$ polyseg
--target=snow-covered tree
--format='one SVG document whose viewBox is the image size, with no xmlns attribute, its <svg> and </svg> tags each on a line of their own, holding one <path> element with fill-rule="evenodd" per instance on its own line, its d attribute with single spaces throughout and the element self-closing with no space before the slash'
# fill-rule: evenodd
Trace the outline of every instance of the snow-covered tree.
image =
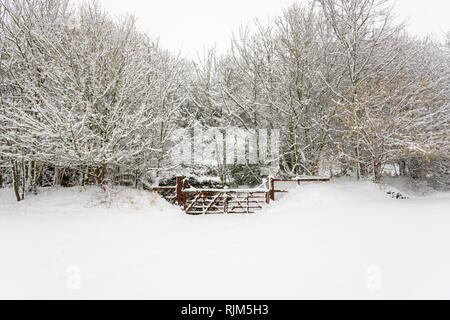
<svg viewBox="0 0 450 320">
<path fill-rule="evenodd" d="M 137 31 L 133 17 L 129 16 L 114 20 L 96 4 L 85 4 L 79 7 L 70 7 L 67 2 L 54 0 L 38 1 L 25 1 L 17 0 L 1 3 L 5 17 L 2 21 L 2 112 L 0 120 L 2 127 L 2 156 L 11 160 L 12 174 L 18 200 L 23 199 L 24 193 L 35 189 L 39 167 L 52 166 L 57 182 L 65 169 L 86 179 L 93 178 L 99 185 L 117 178 L 115 174 L 141 176 L 163 168 L 162 160 L 167 152 L 167 138 L 172 130 L 177 111 L 188 95 L 184 85 L 184 62 L 161 49 L 145 35 Z"/>
<path fill-rule="evenodd" d="M 133 16 L 112 17 L 94 2 L 79 4 L 65 0 L 0 0 L 0 185 L 13 184 L 17 200 L 22 200 L 27 192 L 37 192 L 37 186 L 95 183 L 101 185 L 109 182 L 131 184 L 137 187 L 157 181 L 168 172 L 183 168 L 171 157 L 178 128 L 189 129 L 193 138 L 198 127 L 210 132 L 201 139 L 208 143 L 215 158 L 213 169 L 225 184 L 240 175 L 258 183 L 268 170 L 284 175 L 317 174 L 333 167 L 345 174 L 351 170 L 359 177 L 367 177 L 380 181 L 385 165 L 395 165 L 401 174 L 429 180 L 436 186 L 448 186 L 449 168 L 449 120 L 450 54 L 448 38 L 442 43 L 428 39 L 422 40 L 411 37 L 393 19 L 392 0 L 312 0 L 293 5 L 280 16 L 243 27 L 232 37 L 229 50 L 221 55 L 215 49 L 207 50 L 203 58 L 192 63 L 159 47 L 159 43 L 138 30 Z M 280 154 L 275 158 L 262 156 L 271 153 L 271 135 L 263 136 L 264 129 L 281 129 Z M 251 135 L 247 142 L 230 142 L 227 134 L 241 131 Z M 228 160 L 225 148 L 243 149 L 247 156 Z M 256 141 L 257 162 L 251 164 L 249 153 Z M 267 139 L 266 151 L 258 146 Z"/>
</svg>

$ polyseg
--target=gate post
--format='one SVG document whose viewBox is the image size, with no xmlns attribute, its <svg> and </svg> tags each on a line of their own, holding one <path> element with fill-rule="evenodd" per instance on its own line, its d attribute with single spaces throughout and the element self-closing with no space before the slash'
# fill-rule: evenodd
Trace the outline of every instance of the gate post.
<svg viewBox="0 0 450 320">
<path fill-rule="evenodd" d="M 176 179 L 176 196 L 177 202 L 179 206 L 182 206 L 182 193 L 183 181 L 181 176 L 177 176 Z"/>
<path fill-rule="evenodd" d="M 275 191 L 274 180 L 272 176 L 270 176 L 269 179 L 269 191 L 270 199 L 274 201 L 275 199 Z"/>
</svg>

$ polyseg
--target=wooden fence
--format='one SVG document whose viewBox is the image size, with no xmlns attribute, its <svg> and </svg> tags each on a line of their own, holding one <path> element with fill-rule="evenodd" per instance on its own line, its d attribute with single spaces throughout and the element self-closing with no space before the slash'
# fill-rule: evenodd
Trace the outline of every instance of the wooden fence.
<svg viewBox="0 0 450 320">
<path fill-rule="evenodd" d="M 290 192 L 288 191 L 290 190 L 284 189 L 279 189 L 279 187 L 277 187 L 277 183 L 289 183 L 294 186 L 300 185 L 303 182 L 326 182 L 330 181 L 330 178 L 322 177 L 304 176 L 306 177 L 300 177 L 288 179 L 276 178 L 269 178 L 269 187 L 270 199 L 274 201 L 279 199 L 279 197 L 275 197 L 277 193 L 282 194 Z"/>
<path fill-rule="evenodd" d="M 279 190 L 275 188 L 276 182 L 286 182 L 299 184 L 302 182 L 308 182 L 329 181 L 329 178 L 315 177 L 303 177 L 292 179 L 281 179 L 269 178 L 267 189 L 197 189 L 190 186 L 188 180 L 181 177 L 177 177 L 176 186 L 159 187 L 155 187 L 150 190 L 157 192 L 162 195 L 165 199 L 182 207 L 187 214 L 197 215 L 202 214 L 249 214 L 253 213 L 257 210 L 263 209 L 263 207 L 276 199 L 275 195 L 278 193 L 287 193 L 289 190 Z"/>
</svg>

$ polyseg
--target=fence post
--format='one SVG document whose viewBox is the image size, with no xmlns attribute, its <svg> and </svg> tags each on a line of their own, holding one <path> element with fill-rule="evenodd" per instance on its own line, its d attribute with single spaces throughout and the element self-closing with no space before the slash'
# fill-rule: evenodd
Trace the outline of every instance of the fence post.
<svg viewBox="0 0 450 320">
<path fill-rule="evenodd" d="M 269 177 L 269 189 L 270 199 L 274 201 L 275 199 L 275 190 L 274 181 L 273 177 Z"/>
<path fill-rule="evenodd" d="M 182 206 L 182 193 L 183 181 L 181 176 L 177 176 L 176 179 L 176 194 L 177 202 L 179 206 Z"/>
<path fill-rule="evenodd" d="M 228 214 L 228 193 L 224 193 L 224 214 Z"/>
</svg>

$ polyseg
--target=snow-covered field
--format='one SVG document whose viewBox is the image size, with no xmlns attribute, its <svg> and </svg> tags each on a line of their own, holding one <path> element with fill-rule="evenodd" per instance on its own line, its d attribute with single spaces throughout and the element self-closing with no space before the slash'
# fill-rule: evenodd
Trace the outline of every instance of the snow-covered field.
<svg viewBox="0 0 450 320">
<path fill-rule="evenodd" d="M 99 203 L 99 190 L 78 188 L 42 190 L 40 195 L 15 203 L 11 190 L 0 189 L 0 298 L 139 298 L 162 299 L 287 299 L 318 298 L 450 298 L 450 194 L 434 194 L 423 196 L 410 192 L 410 200 L 394 200 L 373 183 L 339 180 L 328 183 L 312 183 L 293 190 L 284 199 L 253 215 L 205 216 L 188 216 L 151 193 L 122 188 L 110 203 Z"/>
</svg>

